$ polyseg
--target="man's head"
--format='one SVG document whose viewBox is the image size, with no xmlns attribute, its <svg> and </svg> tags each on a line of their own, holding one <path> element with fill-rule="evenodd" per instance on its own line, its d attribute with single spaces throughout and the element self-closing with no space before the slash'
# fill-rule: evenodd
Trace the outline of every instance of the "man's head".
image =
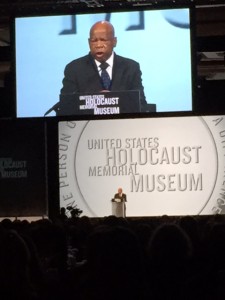
<svg viewBox="0 0 225 300">
<path fill-rule="evenodd" d="M 118 189 L 118 194 L 122 194 L 122 192 L 123 192 L 121 187 L 119 188 Z"/>
<path fill-rule="evenodd" d="M 106 21 L 101 21 L 96 23 L 91 27 L 90 32 L 89 43 L 90 51 L 92 55 L 97 61 L 102 62 L 107 60 L 111 55 L 114 47 L 116 46 L 117 42 L 117 38 L 115 37 L 114 28 L 111 23 L 110 23 Z"/>
</svg>

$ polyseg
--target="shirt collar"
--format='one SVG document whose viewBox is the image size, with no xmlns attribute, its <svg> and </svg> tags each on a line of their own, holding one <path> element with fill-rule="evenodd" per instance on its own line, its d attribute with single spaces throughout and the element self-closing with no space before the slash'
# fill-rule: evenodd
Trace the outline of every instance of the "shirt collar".
<svg viewBox="0 0 225 300">
<path fill-rule="evenodd" d="M 108 66 L 112 68 L 113 66 L 114 56 L 114 52 L 112 52 L 112 53 L 108 60 L 106 62 L 110 65 Z M 99 70 L 100 66 L 101 62 L 100 62 L 96 60 L 95 61 L 95 62 Z"/>
</svg>

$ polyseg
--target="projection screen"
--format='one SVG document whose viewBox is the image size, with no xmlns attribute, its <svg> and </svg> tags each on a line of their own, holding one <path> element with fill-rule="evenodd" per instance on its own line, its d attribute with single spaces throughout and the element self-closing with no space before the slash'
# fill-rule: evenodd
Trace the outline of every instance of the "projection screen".
<svg viewBox="0 0 225 300">
<path fill-rule="evenodd" d="M 184 116 L 176 117 L 129 119 L 66 121 L 59 122 L 59 169 L 60 205 L 66 207 L 71 205 L 83 209 L 83 214 L 92 217 L 102 217 L 112 214 L 111 201 L 120 186 L 127 195 L 127 216 L 145 216 L 176 215 L 202 215 L 220 213 L 225 213 L 225 182 L 224 178 L 225 162 L 225 116 Z"/>
</svg>

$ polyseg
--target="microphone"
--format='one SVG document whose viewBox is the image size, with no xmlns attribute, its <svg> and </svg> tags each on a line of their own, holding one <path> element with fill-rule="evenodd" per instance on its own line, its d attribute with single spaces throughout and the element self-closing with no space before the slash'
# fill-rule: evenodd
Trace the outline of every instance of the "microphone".
<svg viewBox="0 0 225 300">
<path fill-rule="evenodd" d="M 58 102 L 55 104 L 48 110 L 47 111 L 44 115 L 45 117 L 47 115 L 54 110 L 56 113 L 59 109 L 61 104 L 62 103 Z"/>
</svg>

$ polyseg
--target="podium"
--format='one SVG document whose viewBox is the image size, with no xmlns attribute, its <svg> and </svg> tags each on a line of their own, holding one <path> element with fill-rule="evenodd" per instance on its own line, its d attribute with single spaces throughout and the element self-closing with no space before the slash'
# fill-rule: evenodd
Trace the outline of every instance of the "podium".
<svg viewBox="0 0 225 300">
<path fill-rule="evenodd" d="M 125 218 L 125 202 L 118 202 L 114 200 L 116 199 L 112 199 L 112 215 L 116 216 L 117 217 L 121 217 Z"/>
<path fill-rule="evenodd" d="M 137 90 L 130 90 L 128 91 L 118 91 L 100 92 L 95 94 L 91 93 L 78 93 L 60 94 L 60 101 L 51 107 L 44 115 L 44 116 L 48 115 L 51 111 L 55 111 L 56 116 L 83 115 L 83 116 L 90 115 L 114 115 L 134 113 L 151 112 L 156 112 L 156 104 L 151 104 L 147 103 L 144 105 L 140 103 L 140 92 Z"/>
<path fill-rule="evenodd" d="M 59 106 L 56 111 L 57 116 L 74 115 L 101 115 L 110 114 L 133 113 L 137 113 L 141 112 L 140 97 L 140 92 L 137 90 L 131 90 L 127 91 L 115 91 L 92 93 L 79 93 L 61 94 L 60 99 Z"/>
</svg>

